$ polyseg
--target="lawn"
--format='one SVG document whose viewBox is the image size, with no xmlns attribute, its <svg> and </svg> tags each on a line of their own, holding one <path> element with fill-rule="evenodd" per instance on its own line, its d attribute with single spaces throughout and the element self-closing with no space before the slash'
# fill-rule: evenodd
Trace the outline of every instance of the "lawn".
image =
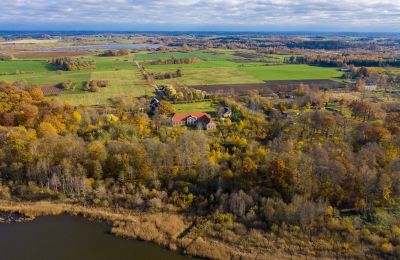
<svg viewBox="0 0 400 260">
<path fill-rule="evenodd" d="M 209 101 L 205 101 L 205 102 L 183 103 L 185 104 L 174 104 L 175 112 L 176 113 L 189 113 L 202 112 L 206 113 L 215 114 L 217 109 L 218 104 L 214 102 Z"/>
</svg>

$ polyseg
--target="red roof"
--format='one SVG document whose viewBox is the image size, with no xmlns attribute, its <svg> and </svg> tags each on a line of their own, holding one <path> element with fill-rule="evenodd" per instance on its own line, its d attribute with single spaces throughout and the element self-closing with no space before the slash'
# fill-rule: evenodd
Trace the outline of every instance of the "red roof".
<svg viewBox="0 0 400 260">
<path fill-rule="evenodd" d="M 175 123 L 177 123 L 187 119 L 189 117 L 195 117 L 202 120 L 207 124 L 211 122 L 212 121 L 210 116 L 206 113 L 200 112 L 196 112 L 198 113 L 179 114 L 175 114 L 172 118 L 172 122 Z"/>
</svg>

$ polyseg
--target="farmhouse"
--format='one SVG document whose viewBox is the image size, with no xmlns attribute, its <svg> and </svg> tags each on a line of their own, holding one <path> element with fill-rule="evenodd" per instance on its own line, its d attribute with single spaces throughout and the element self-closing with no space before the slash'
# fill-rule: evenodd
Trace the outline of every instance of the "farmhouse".
<svg viewBox="0 0 400 260">
<path fill-rule="evenodd" d="M 377 90 L 378 87 L 377 84 L 376 84 L 372 82 L 366 82 L 365 89 L 368 91 L 373 91 Z"/>
<path fill-rule="evenodd" d="M 160 102 L 157 98 L 154 97 L 150 102 L 149 106 L 150 106 L 151 111 L 155 111 L 157 108 Z"/>
<path fill-rule="evenodd" d="M 232 111 L 230 107 L 220 107 L 218 110 L 218 117 L 222 119 L 226 118 L 230 118 L 232 115 Z"/>
<path fill-rule="evenodd" d="M 205 113 L 199 112 L 195 113 L 187 114 L 175 114 L 171 119 L 171 124 L 174 126 L 184 126 L 182 125 L 196 127 L 197 129 L 210 130 L 216 129 L 216 125 L 211 118 L 211 116 Z"/>
</svg>

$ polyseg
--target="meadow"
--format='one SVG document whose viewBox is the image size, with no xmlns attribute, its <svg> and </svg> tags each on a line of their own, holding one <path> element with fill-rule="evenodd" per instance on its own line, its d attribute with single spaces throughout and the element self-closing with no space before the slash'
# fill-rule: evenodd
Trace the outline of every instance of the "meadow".
<svg viewBox="0 0 400 260">
<path fill-rule="evenodd" d="M 95 72 L 91 72 L 89 80 L 105 80 L 109 82 L 110 86 L 103 88 L 99 88 L 97 92 L 88 92 L 81 89 L 69 90 L 64 90 L 58 98 L 59 98 L 71 104 L 88 105 L 107 104 L 112 98 L 124 96 L 129 96 L 138 97 L 152 94 L 152 90 L 143 79 L 138 69 L 131 70 L 105 71 Z"/>
<path fill-rule="evenodd" d="M 162 73 L 175 71 L 177 69 L 181 69 L 183 76 L 179 78 L 158 81 L 162 84 L 193 85 L 227 84 L 242 83 L 261 83 L 268 80 L 310 80 L 325 79 L 340 80 L 342 73 L 335 68 L 324 68 L 315 66 L 303 65 L 266 65 L 263 63 L 241 63 L 226 61 L 206 61 L 199 63 L 186 65 L 182 64 L 165 65 L 145 66 L 148 70 Z"/>
<path fill-rule="evenodd" d="M 174 104 L 175 112 L 178 113 L 192 113 L 201 111 L 202 112 L 213 114 L 215 113 L 218 105 L 217 103 L 210 101 L 206 101 L 202 102 L 185 103 L 179 104 Z"/>
<path fill-rule="evenodd" d="M 314 66 L 306 65 L 288 65 L 266 66 L 261 65 L 259 66 L 246 66 L 239 68 L 243 71 L 251 75 L 257 79 L 262 81 L 267 80 L 306 80 L 329 79 L 338 79 L 341 77 L 342 73 L 335 68 L 326 68 Z"/>
<path fill-rule="evenodd" d="M 33 72 L 35 73 L 46 72 L 51 69 L 48 65 L 46 60 L 12 60 L 10 61 L 0 61 L 0 73 L 15 73 L 16 71 Z"/>
<path fill-rule="evenodd" d="M 151 87 L 147 85 L 133 61 L 137 60 L 143 64 L 148 71 L 161 73 L 174 72 L 180 68 L 184 76 L 179 78 L 160 80 L 158 84 L 175 84 L 181 86 L 250 83 L 262 83 L 269 80 L 300 80 L 329 79 L 340 80 L 341 73 L 334 68 L 326 68 L 304 65 L 283 65 L 284 55 L 260 55 L 272 62 L 277 62 L 281 65 L 272 65 L 268 62 L 254 62 L 246 56 L 247 52 L 243 51 L 236 55 L 233 50 L 216 50 L 212 52 L 196 51 L 180 52 L 176 51 L 168 52 L 151 52 L 145 51 L 126 56 L 114 57 L 103 57 L 95 55 L 78 56 L 96 61 L 96 70 L 71 71 L 57 71 L 53 66 L 49 65 L 47 59 L 0 61 L 0 74 L 0 80 L 12 82 L 19 80 L 26 80 L 28 84 L 42 85 L 47 84 L 58 84 L 69 80 L 76 84 L 73 90 L 65 90 L 60 94 L 59 98 L 74 105 L 89 105 L 109 103 L 110 98 L 121 96 L 132 96 L 137 97 L 152 93 Z M 151 60 L 171 58 L 172 56 L 178 58 L 198 58 L 202 61 L 191 64 L 150 65 L 145 63 Z M 83 89 L 84 82 L 91 80 L 109 80 L 110 86 L 92 94 Z M 254 53 L 248 52 L 249 57 L 257 57 Z"/>
<path fill-rule="evenodd" d="M 146 52 L 138 53 L 134 54 L 134 59 L 139 60 L 154 60 L 161 59 L 163 60 L 171 58 L 173 56 L 178 59 L 185 58 L 197 58 L 205 60 L 226 60 L 234 57 L 230 54 L 233 52 L 226 51 L 210 52 L 196 51 L 180 52 L 176 51 L 172 51 L 170 52 Z"/>
<path fill-rule="evenodd" d="M 141 53 L 135 54 L 134 58 L 141 61 L 148 71 L 160 73 L 174 72 L 178 69 L 182 70 L 183 76 L 179 78 L 160 80 L 158 84 L 171 84 L 191 86 L 196 85 L 228 84 L 241 83 L 260 83 L 270 80 L 313 80 L 324 79 L 341 80 L 342 73 L 336 68 L 327 68 L 305 65 L 287 65 L 283 63 L 284 59 L 288 55 L 259 55 L 259 58 L 264 58 L 267 62 L 258 62 L 245 57 L 258 57 L 250 51 L 238 52 L 237 56 L 233 51 L 218 51 L 217 54 L 208 52 L 192 51 L 194 52 L 174 52 L 152 53 Z M 190 58 L 197 57 L 203 61 L 191 64 L 178 64 L 156 65 L 145 64 L 147 60 L 168 59 L 172 57 L 181 58 Z"/>
<path fill-rule="evenodd" d="M 0 75 L 0 80 L 12 82 L 19 80 L 26 80 L 28 84 L 35 84 L 39 85 L 50 84 L 58 84 L 69 80 L 75 83 L 75 88 L 71 90 L 64 90 L 58 98 L 74 105 L 86 105 L 105 104 L 109 103 L 109 99 L 120 96 L 142 96 L 146 94 L 151 94 L 152 90 L 145 82 L 142 75 L 133 62 L 132 56 L 114 57 L 101 57 L 92 55 L 84 57 L 87 59 L 96 60 L 96 70 L 68 71 L 56 71 L 55 68 L 48 64 L 47 60 L 24 60 L 0 61 L 0 73 L 14 73 L 17 71 L 29 72 L 28 74 Z M 84 82 L 91 80 L 106 80 L 110 83 L 109 87 L 100 89 L 95 93 L 88 92 L 83 89 Z"/>
</svg>

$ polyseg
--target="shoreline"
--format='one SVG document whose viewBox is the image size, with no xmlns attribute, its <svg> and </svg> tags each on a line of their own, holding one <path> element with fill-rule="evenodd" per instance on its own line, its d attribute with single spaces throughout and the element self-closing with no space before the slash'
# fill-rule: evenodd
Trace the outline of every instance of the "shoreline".
<svg viewBox="0 0 400 260">
<path fill-rule="evenodd" d="M 189 217 L 180 214 L 167 212 L 159 212 L 155 213 L 141 212 L 131 210 L 94 207 L 87 207 L 71 203 L 43 201 L 35 202 L 24 202 L 0 200 L 0 212 L 24 214 L 25 218 L 21 221 L 27 221 L 32 220 L 37 217 L 43 216 L 67 214 L 84 217 L 90 220 L 97 220 L 105 222 L 111 226 L 111 232 L 113 235 L 129 239 L 136 239 L 151 242 L 173 251 L 177 251 L 181 252 L 185 255 L 209 259 L 284 259 L 303 258 L 312 259 L 313 257 L 286 255 L 267 255 L 255 251 L 244 252 L 238 248 L 221 241 L 208 237 L 197 236 L 193 237 L 189 236 L 190 230 L 193 226 L 193 220 Z"/>
</svg>

